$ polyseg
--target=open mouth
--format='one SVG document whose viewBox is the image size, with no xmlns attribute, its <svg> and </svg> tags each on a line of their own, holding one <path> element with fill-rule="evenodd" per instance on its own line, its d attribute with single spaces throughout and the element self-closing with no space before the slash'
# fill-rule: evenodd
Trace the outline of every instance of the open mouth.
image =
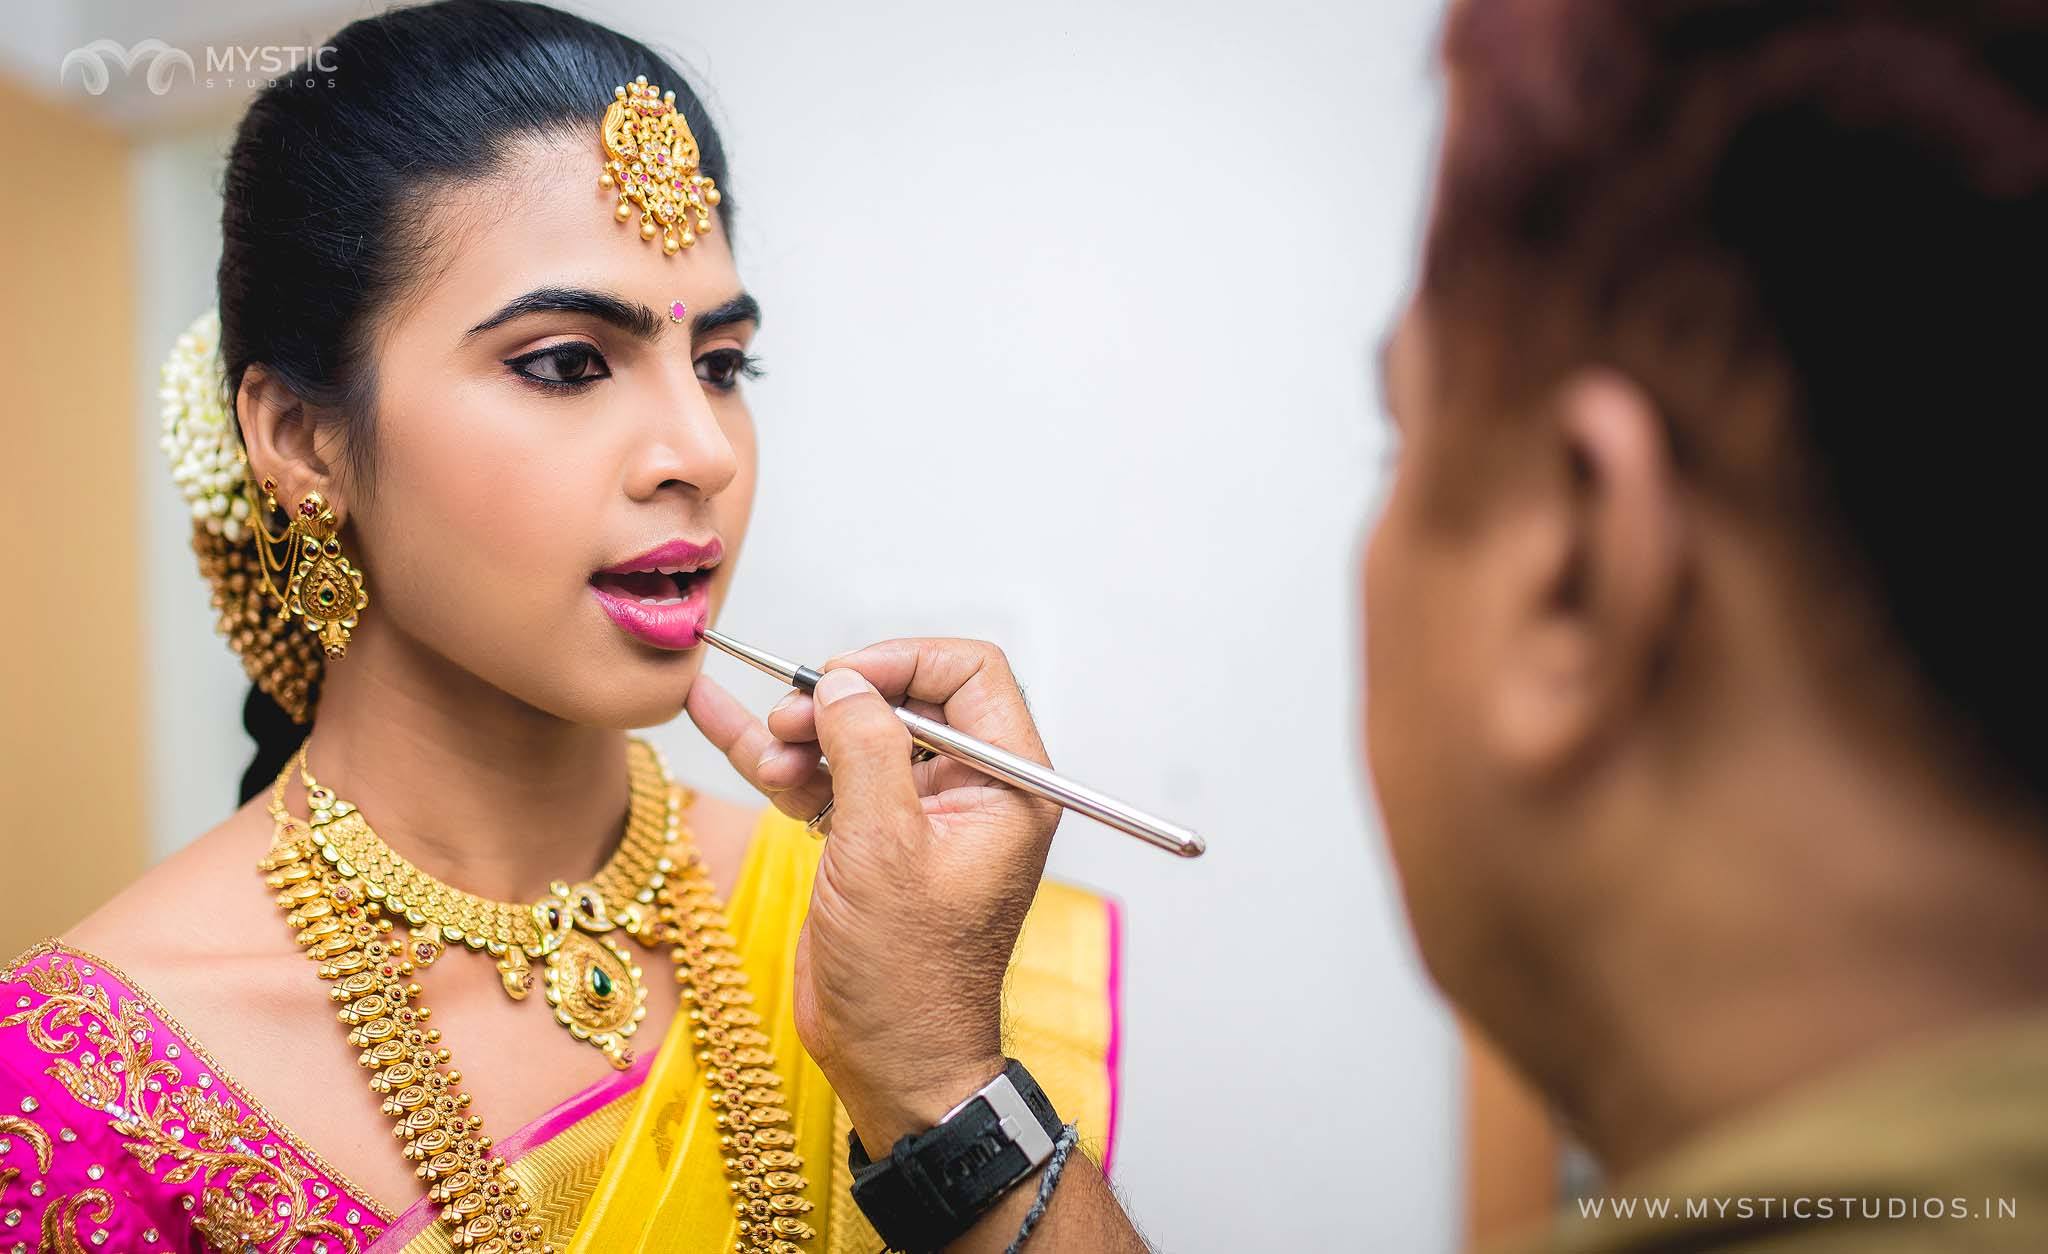
<svg viewBox="0 0 2048 1254">
<path fill-rule="evenodd" d="M 589 579 L 593 586 L 623 599 L 645 606 L 656 607 L 682 604 L 699 585 L 709 581 L 713 567 L 692 570 L 679 567 L 661 567 L 647 570 L 598 572 Z"/>
<path fill-rule="evenodd" d="M 707 542 L 673 540 L 593 574 L 588 581 L 599 607 L 621 631 L 651 646 L 666 650 L 687 650 L 697 647 L 710 614 L 709 583 L 723 557 L 723 548 L 715 536 Z"/>
</svg>

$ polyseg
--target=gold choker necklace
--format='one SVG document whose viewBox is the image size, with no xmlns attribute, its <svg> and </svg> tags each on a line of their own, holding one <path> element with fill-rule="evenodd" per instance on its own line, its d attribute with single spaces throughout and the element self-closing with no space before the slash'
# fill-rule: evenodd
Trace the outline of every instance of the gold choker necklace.
<svg viewBox="0 0 2048 1254">
<path fill-rule="evenodd" d="M 322 855 L 345 878 L 360 878 L 370 899 L 411 925 L 406 954 L 419 969 L 431 966 L 447 944 L 462 944 L 495 956 L 504 991 L 517 1001 L 532 989 L 531 958 L 546 959 L 546 995 L 558 1021 L 578 1039 L 594 1044 L 621 1070 L 630 1065 L 632 1052 L 624 1045 L 645 1015 L 644 973 L 611 933 L 620 929 L 646 947 L 659 943 L 653 933 L 656 899 L 674 865 L 664 851 L 680 830 L 680 809 L 660 762 L 646 743 L 635 740 L 629 756 L 630 804 L 624 836 L 617 850 L 590 881 L 572 886 L 555 880 L 550 896 L 531 904 L 494 901 L 457 889 L 416 867 L 376 836 L 357 809 L 317 783 L 309 769 L 303 744 L 295 760 L 311 806 L 310 833 Z"/>
<path fill-rule="evenodd" d="M 452 888 L 412 866 L 375 836 L 356 808 L 313 781 L 302 750 L 278 775 L 268 807 L 276 825 L 270 852 L 259 864 L 308 957 L 316 961 L 376 1092 L 450 1233 L 452 1246 L 469 1254 L 553 1254 L 504 1158 L 496 1157 L 455 1071 L 410 977 L 455 942 L 496 955 L 503 988 L 517 1001 L 530 989 L 529 957 L 546 957 L 548 996 L 559 1022 L 624 1068 L 632 1056 L 624 1044 L 646 1012 L 642 972 L 608 933 L 621 929 L 644 946 L 670 945 L 681 998 L 718 1115 L 738 1224 L 738 1251 L 795 1254 L 817 1233 L 799 1217 L 812 1209 L 778 1073 L 722 907 L 706 867 L 679 820 L 689 792 L 676 786 L 651 744 L 629 738 L 630 813 L 622 846 L 589 883 L 573 886 L 557 882 L 550 897 L 530 906 L 495 902 Z M 295 766 L 308 787 L 311 822 L 293 817 L 284 805 L 284 789 Z M 412 928 L 403 946 L 389 936 L 399 918 Z"/>
</svg>

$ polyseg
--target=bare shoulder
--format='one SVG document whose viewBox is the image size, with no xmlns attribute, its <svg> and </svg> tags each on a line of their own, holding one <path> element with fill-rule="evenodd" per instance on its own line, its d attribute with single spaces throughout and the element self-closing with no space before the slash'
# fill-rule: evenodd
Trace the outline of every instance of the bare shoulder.
<svg viewBox="0 0 2048 1254">
<path fill-rule="evenodd" d="M 300 999 L 275 1000 L 267 995 L 303 974 L 293 937 L 256 865 L 269 846 L 272 824 L 259 799 L 245 806 L 146 873 L 58 939 L 63 943 L 100 958 L 204 1036 L 223 1025 L 245 1025 L 260 1032 L 277 1028 L 262 1021 L 268 1007 L 297 1004 Z"/>
<path fill-rule="evenodd" d="M 58 939 L 101 960 L 159 1003 L 201 1042 L 210 1042 L 227 1070 L 260 1082 L 272 1050 L 289 1056 L 291 1042 L 305 1033 L 331 1030 L 332 1014 L 324 999 L 305 996 L 309 974 L 302 954 L 257 865 L 269 847 L 273 825 L 259 797 L 156 866 Z M 722 890 L 731 890 L 766 803 L 749 806 L 697 791 L 683 817 Z"/>
<path fill-rule="evenodd" d="M 299 952 L 256 864 L 268 848 L 273 825 L 259 797 L 144 874 L 59 938 L 63 943 L 101 958 L 168 1002 L 217 1002 L 225 984 L 240 984 L 246 993 L 265 983 L 265 974 L 289 980 L 300 975 Z M 685 823 L 722 888 L 734 883 L 766 802 L 749 806 L 694 789 L 692 803 L 684 812 Z"/>
</svg>

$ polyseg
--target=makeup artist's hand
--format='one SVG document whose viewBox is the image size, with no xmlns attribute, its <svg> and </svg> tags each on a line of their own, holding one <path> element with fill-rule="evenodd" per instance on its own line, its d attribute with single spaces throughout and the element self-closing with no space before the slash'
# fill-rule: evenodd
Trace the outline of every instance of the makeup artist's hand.
<svg viewBox="0 0 2048 1254">
<path fill-rule="evenodd" d="M 1036 891 L 1060 808 L 942 757 L 913 765 L 909 732 L 889 709 L 893 702 L 1042 764 L 1044 747 L 1003 652 L 987 641 L 899 638 L 827 660 L 815 697 L 794 692 L 770 712 L 765 727 L 705 675 L 696 678 L 686 708 L 701 731 L 786 814 L 808 820 L 833 799 L 810 913 L 798 948 L 795 1014 L 799 1035 L 839 1094 L 871 1155 L 880 1156 L 903 1134 L 922 1131 L 1003 1069 L 1000 1005 L 1004 977 L 1024 917 Z M 817 768 L 821 745 L 832 773 Z"/>
</svg>

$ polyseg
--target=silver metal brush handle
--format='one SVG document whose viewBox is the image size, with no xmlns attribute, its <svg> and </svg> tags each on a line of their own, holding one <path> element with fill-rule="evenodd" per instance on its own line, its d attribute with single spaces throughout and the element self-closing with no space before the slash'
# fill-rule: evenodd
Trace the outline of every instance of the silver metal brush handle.
<svg viewBox="0 0 2048 1254">
<path fill-rule="evenodd" d="M 1154 816 L 1096 790 L 1064 778 L 1044 766 L 901 707 L 893 707 L 899 719 L 909 728 L 913 741 L 943 755 L 962 762 L 1026 791 L 1184 857 L 1198 857 L 1206 850 L 1205 840 L 1193 831 Z"/>
<path fill-rule="evenodd" d="M 1162 819 L 1098 791 L 1064 778 L 1042 765 L 896 705 L 893 712 L 907 726 L 915 743 L 1019 788 L 1182 857 L 1198 857 L 1206 851 L 1206 841 L 1194 831 Z M 733 656 L 806 692 L 814 687 L 821 673 L 746 645 L 706 627 L 703 639 Z M 821 766 L 830 769 L 821 755 Z"/>
</svg>

